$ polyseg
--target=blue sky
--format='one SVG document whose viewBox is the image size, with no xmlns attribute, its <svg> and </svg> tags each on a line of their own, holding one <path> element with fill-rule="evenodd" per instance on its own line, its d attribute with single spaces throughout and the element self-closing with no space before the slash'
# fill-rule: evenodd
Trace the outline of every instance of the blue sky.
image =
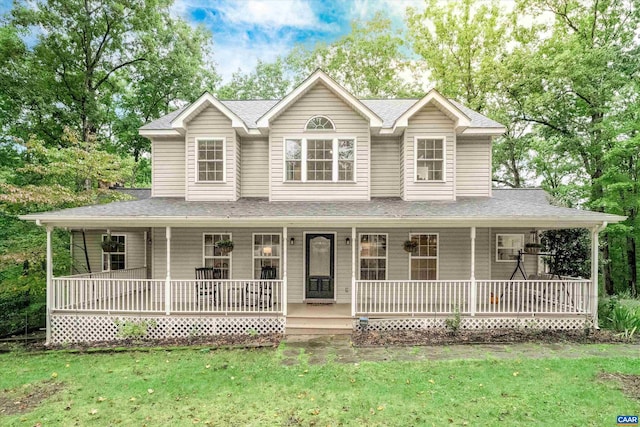
<svg viewBox="0 0 640 427">
<path fill-rule="evenodd" d="M 203 24 L 212 32 L 214 41 L 214 60 L 217 64 L 217 68 L 224 80 L 228 80 L 232 73 L 240 68 L 245 72 L 253 69 L 258 59 L 268 62 L 274 60 L 277 56 L 286 54 L 297 42 L 311 47 L 319 42 L 332 42 L 350 31 L 350 22 L 356 19 L 368 19 L 378 11 L 382 11 L 398 25 L 402 26 L 405 10 L 408 5 L 419 7 L 425 3 L 421 0 L 353 0 L 349 1 L 327 0 L 176 0 L 172 12 L 195 24 Z"/>
<path fill-rule="evenodd" d="M 259 59 L 268 62 L 274 60 L 277 56 L 286 54 L 297 42 L 311 47 L 319 42 L 332 42 L 350 31 L 350 21 L 357 19 L 365 20 L 371 17 L 378 11 L 382 11 L 399 26 L 402 26 L 406 6 L 420 7 L 424 0 L 226 0 L 176 0 L 171 13 L 195 25 L 202 24 L 212 32 L 214 45 L 214 60 L 217 65 L 217 70 L 226 82 L 232 73 L 240 68 L 244 71 L 251 71 Z M 12 8 L 12 0 L 0 0 L 0 15 L 8 11 Z"/>
</svg>

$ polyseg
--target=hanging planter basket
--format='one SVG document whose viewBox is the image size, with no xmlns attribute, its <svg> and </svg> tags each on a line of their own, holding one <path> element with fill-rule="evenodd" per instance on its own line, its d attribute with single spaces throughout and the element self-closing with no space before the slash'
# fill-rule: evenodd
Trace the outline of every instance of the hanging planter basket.
<svg viewBox="0 0 640 427">
<path fill-rule="evenodd" d="M 121 251 L 122 245 L 122 244 L 115 240 L 110 239 L 112 238 L 108 238 L 103 241 L 102 241 L 101 245 L 103 252 L 107 252 L 108 253 L 113 252 L 117 252 Z"/>
<path fill-rule="evenodd" d="M 411 240 L 406 240 L 403 244 L 403 248 L 407 253 L 411 253 L 414 252 L 418 245 L 419 244 L 415 241 Z"/>
<path fill-rule="evenodd" d="M 529 254 L 537 254 L 541 251 L 542 247 L 542 245 L 538 243 L 527 243 L 525 246 L 525 252 Z"/>
<path fill-rule="evenodd" d="M 224 256 L 225 256 L 232 252 L 234 248 L 234 244 L 233 241 L 229 240 L 223 240 L 216 242 L 215 246 L 219 249 L 223 257 Z"/>
</svg>

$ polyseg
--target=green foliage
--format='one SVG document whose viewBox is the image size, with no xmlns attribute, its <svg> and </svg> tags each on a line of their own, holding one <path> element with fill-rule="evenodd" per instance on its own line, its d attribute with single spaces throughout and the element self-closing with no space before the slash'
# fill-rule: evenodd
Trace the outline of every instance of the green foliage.
<svg viewBox="0 0 640 427">
<path fill-rule="evenodd" d="M 461 315 L 459 307 L 456 307 L 454 311 L 453 317 L 445 319 L 445 324 L 448 329 L 450 329 L 453 334 L 457 334 L 460 328 L 461 324 Z"/>
<path fill-rule="evenodd" d="M 145 320 L 131 321 L 115 320 L 114 323 L 118 329 L 117 338 L 139 340 L 143 338 L 147 335 L 149 329 L 157 327 L 157 323 L 153 320 Z"/>
<path fill-rule="evenodd" d="M 219 88 L 216 93 L 217 97 L 221 99 L 237 99 L 241 100 L 256 99 L 281 99 L 291 90 L 292 82 L 287 76 L 286 64 L 282 58 L 278 58 L 272 63 L 267 63 L 259 60 L 255 69 L 252 73 L 244 74 L 239 70 L 232 75 L 231 81 L 227 84 Z"/>
<path fill-rule="evenodd" d="M 557 255 L 550 257 L 545 257 L 545 261 L 549 266 L 551 272 L 562 276 L 581 277 L 590 277 L 590 270 L 591 266 L 590 257 L 590 235 L 588 230 L 584 229 L 556 229 L 552 230 L 546 230 L 541 233 L 541 242 L 546 251 Z"/>
</svg>

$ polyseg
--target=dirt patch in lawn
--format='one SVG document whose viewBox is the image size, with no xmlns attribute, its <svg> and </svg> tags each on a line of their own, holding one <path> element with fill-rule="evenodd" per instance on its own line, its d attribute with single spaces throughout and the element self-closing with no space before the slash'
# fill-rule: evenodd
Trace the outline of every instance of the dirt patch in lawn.
<svg viewBox="0 0 640 427">
<path fill-rule="evenodd" d="M 474 330 L 460 330 L 455 333 L 446 329 L 432 329 L 428 330 L 371 332 L 354 332 L 352 339 L 354 344 L 360 346 L 416 345 L 482 344 L 501 343 L 567 343 L 615 343 L 630 342 L 610 331 L 604 330 L 591 331 L 587 334 L 582 330 L 548 330 L 514 329 Z"/>
<path fill-rule="evenodd" d="M 620 388 L 623 393 L 628 396 L 636 400 L 640 400 L 640 375 L 627 374 L 615 373 L 600 373 L 598 376 L 599 379 L 607 381 L 614 381 L 620 384 Z"/>
<path fill-rule="evenodd" d="M 50 381 L 45 381 L 26 385 L 19 388 L 11 389 L 7 389 L 0 391 L 0 415 L 12 415 L 28 413 L 40 405 L 45 400 L 64 389 L 64 384 L 60 382 Z"/>
<path fill-rule="evenodd" d="M 43 342 L 35 343 L 28 346 L 28 350 L 36 351 L 53 350 L 76 350 L 82 352 L 106 350 L 105 351 L 124 349 L 139 349 L 163 347 L 179 347 L 192 346 L 218 348 L 241 347 L 249 348 L 268 347 L 277 347 L 282 339 L 282 334 L 277 334 L 254 335 L 247 334 L 239 335 L 227 335 L 205 336 L 182 338 L 172 338 L 153 340 L 144 340 L 124 339 L 120 340 L 70 344 L 45 346 Z"/>
</svg>

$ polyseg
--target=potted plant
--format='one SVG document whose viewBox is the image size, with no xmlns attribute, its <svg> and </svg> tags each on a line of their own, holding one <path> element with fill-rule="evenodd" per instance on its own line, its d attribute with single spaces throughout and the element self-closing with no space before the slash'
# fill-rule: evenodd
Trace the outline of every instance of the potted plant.
<svg viewBox="0 0 640 427">
<path fill-rule="evenodd" d="M 121 243 L 116 240 L 112 239 L 113 238 L 109 235 L 102 241 L 101 245 L 103 252 L 118 252 L 121 248 Z"/>
<path fill-rule="evenodd" d="M 416 241 L 412 240 L 406 240 L 403 244 L 403 248 L 406 252 L 411 253 L 417 248 L 418 244 Z"/>
<path fill-rule="evenodd" d="M 531 254 L 538 254 L 543 246 L 539 243 L 527 243 L 525 246 L 525 252 Z"/>
<path fill-rule="evenodd" d="M 225 256 L 231 252 L 232 252 L 233 248 L 234 248 L 234 244 L 232 240 L 221 240 L 217 242 L 216 242 L 215 246 L 219 249 L 222 255 Z"/>
</svg>

